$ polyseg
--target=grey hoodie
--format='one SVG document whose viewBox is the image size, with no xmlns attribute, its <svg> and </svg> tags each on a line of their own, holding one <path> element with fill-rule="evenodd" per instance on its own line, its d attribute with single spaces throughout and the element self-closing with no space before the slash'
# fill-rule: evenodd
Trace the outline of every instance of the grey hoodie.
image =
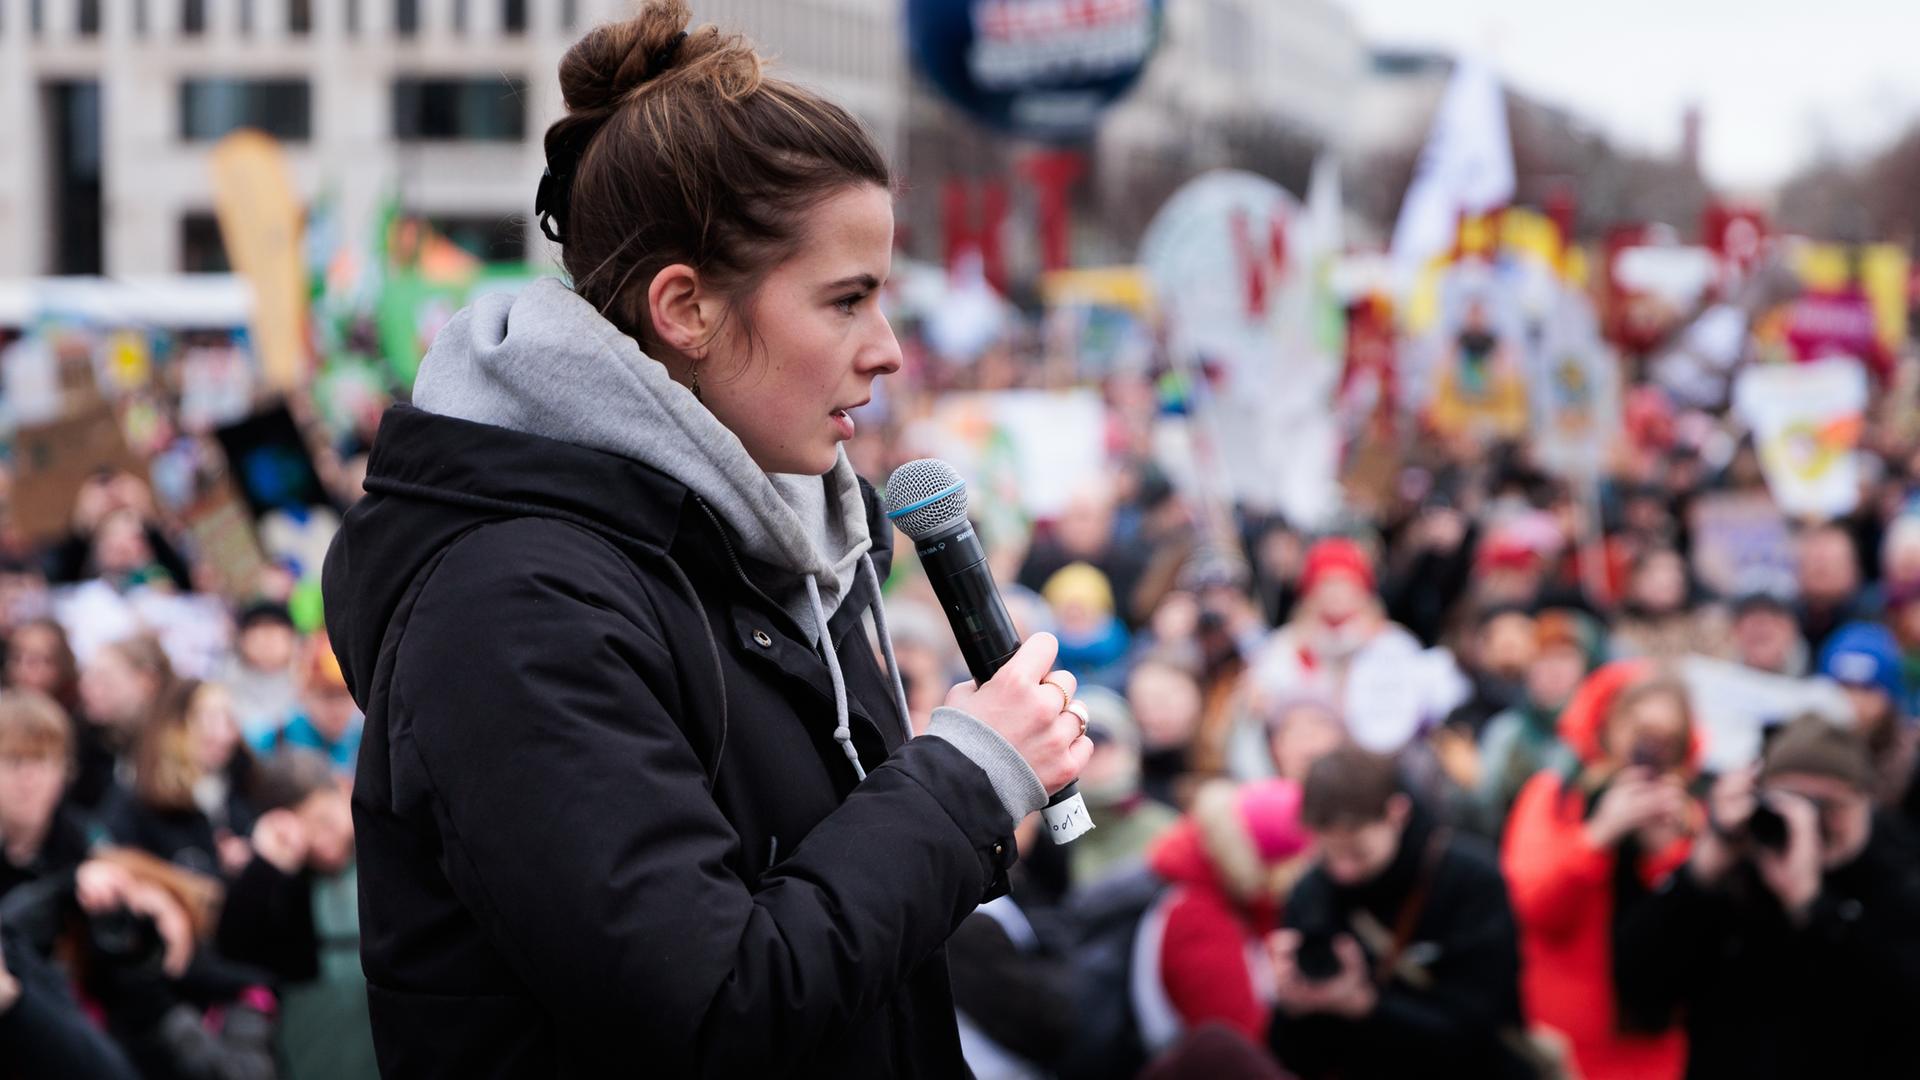
<svg viewBox="0 0 1920 1080">
<path fill-rule="evenodd" d="M 559 280 L 542 279 L 515 295 L 489 294 L 455 316 L 439 334 L 419 367 L 412 403 L 425 411 L 614 453 L 656 468 L 682 482 L 724 519 L 747 554 L 791 575 L 792 587 L 771 593 L 807 633 L 828 667 L 836 697 L 836 737 L 860 780 L 866 773 L 851 740 L 844 680 L 824 627 L 842 602 L 864 591 L 891 677 L 905 738 L 913 737 L 903 688 L 886 626 L 863 496 L 844 451 L 825 477 L 766 474 L 754 463 L 737 437 L 623 333 Z M 1016 822 L 1046 803 L 1046 793 L 1031 769 L 1007 741 L 981 721 L 957 709 L 937 709 L 928 733 L 949 740 L 987 773 L 1004 806 Z"/>
</svg>

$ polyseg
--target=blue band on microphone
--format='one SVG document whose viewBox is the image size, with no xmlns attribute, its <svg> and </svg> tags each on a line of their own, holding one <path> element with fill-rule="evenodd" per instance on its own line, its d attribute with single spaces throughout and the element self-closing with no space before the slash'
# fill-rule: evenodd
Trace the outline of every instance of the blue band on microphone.
<svg viewBox="0 0 1920 1080">
<path fill-rule="evenodd" d="M 956 483 L 945 489 L 886 514 L 890 521 L 946 498 L 963 490 L 966 486 L 964 481 Z"/>
</svg>

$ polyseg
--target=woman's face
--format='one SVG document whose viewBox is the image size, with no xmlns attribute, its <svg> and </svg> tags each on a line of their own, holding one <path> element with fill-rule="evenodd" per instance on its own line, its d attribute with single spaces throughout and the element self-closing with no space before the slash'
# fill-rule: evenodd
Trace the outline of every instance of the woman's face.
<svg viewBox="0 0 1920 1080">
<path fill-rule="evenodd" d="M 35 835 L 43 832 L 51 818 L 64 790 L 66 781 L 66 761 L 58 755 L 41 753 L 29 754 L 0 753 L 0 841 L 5 841 L 6 834 Z"/>
<path fill-rule="evenodd" d="M 1609 725 L 1604 740 L 1607 754 L 1620 764 L 1657 762 L 1662 772 L 1682 768 L 1689 756 L 1690 728 L 1686 702 L 1674 693 L 1648 693 L 1636 701 Z"/>
<path fill-rule="evenodd" d="M 45 626 L 34 625 L 22 628 L 13 635 L 8 649 L 6 675 L 7 685 L 12 688 L 33 691 L 52 696 L 56 695 L 60 688 L 61 675 L 58 642 L 53 631 Z"/>
<path fill-rule="evenodd" d="M 753 460 L 766 472 L 820 475 L 833 468 L 839 444 L 855 434 L 849 412 L 870 400 L 875 378 L 900 368 L 901 348 L 879 307 L 878 290 L 890 272 L 894 221 L 891 195 L 879 186 L 863 185 L 832 195 L 811 212 L 800 252 L 771 271 L 746 305 L 755 334 L 749 335 L 738 320 L 729 321 L 699 366 L 703 403 L 738 437 Z"/>
<path fill-rule="evenodd" d="M 1277 774 L 1284 778 L 1302 782 L 1314 763 L 1343 744 L 1346 738 L 1345 730 L 1337 717 L 1323 709 L 1309 705 L 1292 707 L 1285 712 L 1270 731 L 1269 746 Z"/>
<path fill-rule="evenodd" d="M 1191 739 L 1197 727 L 1203 703 L 1199 687 L 1191 677 L 1176 669 L 1156 664 L 1137 668 L 1129 682 L 1127 696 L 1141 730 L 1144 747 L 1150 751 L 1182 746 Z"/>
<path fill-rule="evenodd" d="M 206 773 L 219 773 L 228 766 L 239 740 L 239 730 L 233 714 L 230 696 L 223 687 L 206 683 L 194 694 L 187 716 L 194 758 L 199 768 Z"/>
<path fill-rule="evenodd" d="M 1652 555 L 1636 573 L 1633 584 L 1634 599 L 1648 610 L 1661 614 L 1675 612 L 1682 608 L 1686 599 L 1686 580 L 1684 563 L 1677 554 L 1663 551 Z"/>
<path fill-rule="evenodd" d="M 100 651 L 88 664 L 82 674 L 80 688 L 82 701 L 87 717 L 97 723 L 129 730 L 144 722 L 153 698 L 152 682 L 125 660 L 117 650 L 109 648 Z"/>
</svg>

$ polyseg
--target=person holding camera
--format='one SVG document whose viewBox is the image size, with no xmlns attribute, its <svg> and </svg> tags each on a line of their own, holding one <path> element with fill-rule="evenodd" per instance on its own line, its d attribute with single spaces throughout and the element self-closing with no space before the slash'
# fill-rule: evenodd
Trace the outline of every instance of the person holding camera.
<svg viewBox="0 0 1920 1080">
<path fill-rule="evenodd" d="M 1773 739 L 1759 767 L 1727 775 L 1714 786 L 1709 802 L 1710 819 L 1685 866 L 1617 927 L 1616 966 L 1621 1007 L 1641 1015 L 1683 1017 L 1689 1042 L 1687 1077 L 1705 1079 L 1823 1076 L 1870 1078 L 1914 1075 L 1912 1045 L 1906 1034 L 1920 989 L 1920 864 L 1904 833 L 1874 815 L 1872 754 L 1863 735 L 1809 715 L 1792 722 Z"/>
<path fill-rule="evenodd" d="M 1668 1023 L 1630 1024 L 1613 1007 L 1613 927 L 1685 858 L 1696 809 L 1685 784 L 1696 763 L 1691 714 L 1684 686 L 1642 661 L 1621 661 L 1604 666 L 1582 684 L 1561 714 L 1561 738 L 1579 759 L 1576 766 L 1539 772 L 1522 789 L 1508 820 L 1501 861 L 1511 889 L 1525 963 L 1522 984 L 1528 1017 L 1564 1036 L 1582 1073 L 1591 1079 L 1679 1077 L 1685 1062 L 1684 1037 Z"/>
<path fill-rule="evenodd" d="M 1469 1076 L 1487 1078 L 1536 1075 L 1520 1045 L 1519 956 L 1507 891 L 1491 851 L 1436 824 L 1404 791 L 1393 759 L 1349 746 L 1332 751 L 1310 769 L 1302 795 L 1302 818 L 1317 843 L 1319 858 L 1286 899 L 1284 926 L 1269 942 L 1277 1004 L 1267 1034 L 1279 1062 L 1299 1077 Z"/>
</svg>

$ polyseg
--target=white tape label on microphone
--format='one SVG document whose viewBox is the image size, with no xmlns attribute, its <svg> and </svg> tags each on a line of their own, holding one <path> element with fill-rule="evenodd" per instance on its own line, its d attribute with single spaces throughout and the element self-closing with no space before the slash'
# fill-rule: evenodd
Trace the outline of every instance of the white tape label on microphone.
<svg viewBox="0 0 1920 1080">
<path fill-rule="evenodd" d="M 1057 804 L 1043 808 L 1042 813 L 1055 844 L 1066 844 L 1092 830 L 1094 826 L 1082 797 L 1077 792 L 1069 798 Z"/>
</svg>

